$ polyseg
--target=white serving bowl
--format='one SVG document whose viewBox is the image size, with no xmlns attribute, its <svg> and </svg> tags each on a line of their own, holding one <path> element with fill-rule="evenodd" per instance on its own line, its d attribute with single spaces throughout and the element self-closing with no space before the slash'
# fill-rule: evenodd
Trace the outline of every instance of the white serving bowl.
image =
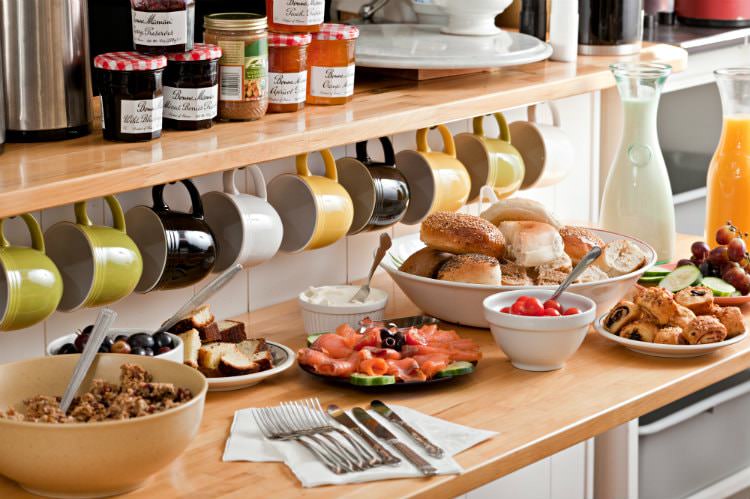
<svg viewBox="0 0 750 499">
<path fill-rule="evenodd" d="M 180 338 L 172 333 L 168 333 L 171 337 L 174 345 L 176 345 L 173 349 L 168 352 L 154 356 L 158 358 L 180 363 L 184 363 L 184 347 Z M 72 333 L 56 339 L 52 341 L 47 345 L 46 352 L 46 356 L 52 356 L 65 344 L 74 342 L 76 334 Z M 109 331 L 107 335 L 113 338 L 119 335 L 131 336 L 138 333 L 149 332 L 141 328 L 114 328 Z"/>
<path fill-rule="evenodd" d="M 311 303 L 306 296 L 307 291 L 301 293 L 298 297 L 298 302 L 302 311 L 305 333 L 309 335 L 334 331 L 340 325 L 346 323 L 355 328 L 359 328 L 359 322 L 366 317 L 376 321 L 384 319 L 384 312 L 388 299 L 387 292 L 373 287 L 371 291 L 371 296 L 376 295 L 377 299 L 370 302 L 359 304 L 331 305 Z M 351 289 L 351 295 L 354 296 L 360 286 L 345 286 Z"/>
<path fill-rule="evenodd" d="M 434 0 L 435 4 L 442 7 L 448 16 L 448 26 L 442 28 L 442 33 L 467 36 L 491 36 L 499 33 L 500 29 L 495 26 L 495 17 L 505 10 L 514 0 Z"/>
<path fill-rule="evenodd" d="M 403 262 L 412 254 L 425 246 L 417 233 L 394 239 L 392 246 L 381 265 L 411 301 L 425 313 L 449 322 L 475 327 L 488 328 L 489 324 L 484 316 L 482 303 L 485 298 L 498 292 L 525 289 L 541 290 L 545 289 L 554 290 L 557 286 L 495 286 L 443 281 L 409 274 L 398 270 L 398 265 L 394 259 Z M 647 264 L 635 272 L 597 282 L 572 284 L 568 289 L 570 292 L 588 297 L 594 300 L 600 313 L 607 311 L 627 293 L 648 268 L 656 263 L 656 252 L 648 244 L 634 238 L 599 229 L 589 229 L 606 243 L 618 239 L 626 239 L 636 244 L 647 256 Z"/>
<path fill-rule="evenodd" d="M 553 290 L 535 289 L 537 290 L 522 290 L 498 293 L 490 296 L 483 301 L 484 315 L 489 323 L 494 340 L 505 353 L 516 368 L 532 371 L 548 371 L 562 368 L 566 360 L 576 352 L 582 343 L 595 316 L 596 304 L 590 298 L 572 293 L 564 292 L 558 300 L 564 308 L 577 307 L 582 313 L 573 315 L 535 317 L 515 315 L 499 312 L 503 307 L 509 307 L 521 296 L 525 295 L 535 297 L 544 302 L 552 296 Z"/>
</svg>

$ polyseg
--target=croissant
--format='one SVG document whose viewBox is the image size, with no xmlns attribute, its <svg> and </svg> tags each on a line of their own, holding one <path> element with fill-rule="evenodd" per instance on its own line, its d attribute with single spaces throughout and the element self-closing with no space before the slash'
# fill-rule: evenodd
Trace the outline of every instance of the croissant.
<svg viewBox="0 0 750 499">
<path fill-rule="evenodd" d="M 641 315 L 638 307 L 633 303 L 629 301 L 623 300 L 613 307 L 603 321 L 603 325 L 606 330 L 614 334 L 619 334 L 619 331 L 626 325 L 638 319 Z"/>
<path fill-rule="evenodd" d="M 723 341 L 727 335 L 727 329 L 719 320 L 712 316 L 699 316 L 691 322 L 687 329 L 683 331 L 683 335 L 690 345 L 713 343 Z"/>
<path fill-rule="evenodd" d="M 626 325 L 621 329 L 620 334 L 621 337 L 637 341 L 654 342 L 655 337 L 658 329 L 656 325 L 652 323 L 639 320 Z"/>
<path fill-rule="evenodd" d="M 686 340 L 682 336 L 683 329 L 680 327 L 665 327 L 658 330 L 656 335 L 654 339 L 654 343 L 665 344 L 670 344 L 674 345 L 685 344 Z"/>
</svg>

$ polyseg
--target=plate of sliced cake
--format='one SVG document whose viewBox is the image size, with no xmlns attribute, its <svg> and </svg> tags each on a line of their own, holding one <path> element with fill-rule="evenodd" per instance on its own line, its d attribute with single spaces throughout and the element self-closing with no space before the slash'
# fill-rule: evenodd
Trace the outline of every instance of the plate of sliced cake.
<svg viewBox="0 0 750 499">
<path fill-rule="evenodd" d="M 294 352 L 284 345 L 261 338 L 248 338 L 245 322 L 228 320 L 217 321 L 207 305 L 203 305 L 169 330 L 181 339 L 184 346 L 184 363 L 199 370 L 208 379 L 209 391 L 227 391 L 250 387 L 291 367 L 295 358 Z"/>
</svg>

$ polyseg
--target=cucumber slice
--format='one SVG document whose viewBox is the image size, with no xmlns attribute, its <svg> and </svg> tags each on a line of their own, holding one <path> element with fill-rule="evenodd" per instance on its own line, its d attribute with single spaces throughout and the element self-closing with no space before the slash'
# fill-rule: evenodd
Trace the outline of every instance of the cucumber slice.
<svg viewBox="0 0 750 499">
<path fill-rule="evenodd" d="M 386 385 L 395 384 L 395 377 L 392 375 L 374 376 L 364 375 L 366 374 L 355 373 L 350 376 L 350 383 L 354 385 L 363 386 L 379 386 Z"/>
<path fill-rule="evenodd" d="M 653 268 L 644 272 L 643 275 L 644 278 L 655 277 L 665 277 L 673 271 L 660 267 L 653 267 Z"/>
<path fill-rule="evenodd" d="M 699 283 L 702 277 L 702 275 L 698 267 L 691 265 L 686 265 L 676 269 L 663 278 L 659 284 L 659 286 L 673 292 L 679 291 L 689 286 Z"/>
<path fill-rule="evenodd" d="M 308 348 L 309 347 L 319 338 L 317 337 L 323 336 L 321 335 L 326 333 L 318 333 L 320 334 L 316 334 L 310 335 L 308 336 L 306 341 L 307 343 Z"/>
<path fill-rule="evenodd" d="M 436 374 L 436 377 L 450 377 L 472 373 L 474 370 L 474 365 L 469 362 L 463 361 L 458 361 L 450 364 L 444 369 L 440 371 Z"/>
<path fill-rule="evenodd" d="M 665 276 L 649 276 L 647 277 L 643 277 L 638 280 L 639 283 L 644 284 L 658 284 L 663 280 Z"/>
<path fill-rule="evenodd" d="M 732 286 L 732 285 L 721 279 L 716 277 L 707 277 L 702 280 L 702 284 L 707 287 L 712 291 L 715 296 L 731 296 L 738 291 Z"/>
</svg>

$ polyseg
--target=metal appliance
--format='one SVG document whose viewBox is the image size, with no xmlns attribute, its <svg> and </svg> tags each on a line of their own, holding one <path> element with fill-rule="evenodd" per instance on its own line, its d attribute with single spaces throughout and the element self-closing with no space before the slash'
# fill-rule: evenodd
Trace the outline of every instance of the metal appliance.
<svg viewBox="0 0 750 499">
<path fill-rule="evenodd" d="M 712 27 L 750 27 L 750 2 L 746 0 L 675 0 L 675 11 L 679 21 L 687 25 Z"/>
<path fill-rule="evenodd" d="M 579 0 L 579 53 L 583 55 L 596 55 L 611 56 L 633 54 L 640 52 L 642 38 L 643 24 L 643 0 Z"/>
<path fill-rule="evenodd" d="M 89 62 L 87 0 L 0 0 L 0 13 L 2 25 L 2 54 L 5 112 L 8 141 L 60 140 L 88 134 L 91 128 L 91 76 Z"/>
</svg>

